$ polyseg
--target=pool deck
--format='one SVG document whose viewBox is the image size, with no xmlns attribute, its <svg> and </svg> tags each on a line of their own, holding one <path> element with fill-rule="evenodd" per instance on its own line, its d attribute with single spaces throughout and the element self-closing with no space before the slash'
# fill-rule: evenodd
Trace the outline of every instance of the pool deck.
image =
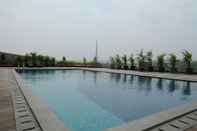
<svg viewBox="0 0 197 131">
<path fill-rule="evenodd" d="M 0 131 L 62 131 L 68 131 L 64 126 L 64 124 L 59 120 L 55 114 L 50 111 L 46 105 L 27 88 L 26 89 L 24 83 L 20 77 L 13 68 L 0 68 Z M 197 102 L 193 102 L 170 109 L 151 115 L 147 117 L 136 120 L 113 128 L 107 129 L 104 131 L 197 131 Z M 69 69 L 73 69 L 93 71 L 113 73 L 127 74 L 150 77 L 159 78 L 172 79 L 177 80 L 197 82 L 197 75 L 177 74 L 166 73 L 150 72 L 143 72 L 124 70 L 116 70 L 100 68 L 90 68 L 68 67 L 56 68 L 53 67 L 49 68 L 33 68 L 34 69 Z M 28 70 L 32 68 L 24 68 Z"/>
</svg>

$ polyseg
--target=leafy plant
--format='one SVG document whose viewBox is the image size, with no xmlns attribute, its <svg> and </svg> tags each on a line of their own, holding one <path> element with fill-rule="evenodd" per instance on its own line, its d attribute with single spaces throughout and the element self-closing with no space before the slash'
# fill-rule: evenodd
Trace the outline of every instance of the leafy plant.
<svg viewBox="0 0 197 131">
<path fill-rule="evenodd" d="M 17 62 L 17 66 L 22 67 L 23 65 L 23 56 L 19 56 L 21 55 L 17 56 L 16 60 Z"/>
<path fill-rule="evenodd" d="M 146 56 L 148 65 L 148 69 L 149 71 L 153 71 L 154 70 L 153 67 L 153 62 L 152 58 L 153 60 L 153 55 L 152 51 L 148 51 Z"/>
<path fill-rule="evenodd" d="M 190 51 L 184 50 L 182 53 L 183 57 L 183 61 L 184 61 L 187 67 L 186 68 L 186 72 L 188 73 L 192 73 L 193 71 L 193 69 L 191 67 L 192 57 L 192 53 L 188 52 Z"/>
<path fill-rule="evenodd" d="M 138 68 L 140 71 L 144 71 L 145 69 L 145 58 L 143 48 L 138 55 L 137 59 L 138 63 Z"/>
<path fill-rule="evenodd" d="M 135 70 L 135 60 L 133 56 L 133 54 L 131 54 L 129 58 L 130 65 L 130 69 L 133 70 Z"/>
<path fill-rule="evenodd" d="M 37 53 L 34 52 L 30 53 L 32 62 L 32 63 L 34 67 L 37 66 Z"/>
<path fill-rule="evenodd" d="M 170 56 L 169 60 L 171 68 L 171 70 L 170 68 L 171 72 L 177 72 L 176 63 L 177 65 L 177 58 L 175 54 L 172 53 L 168 55 Z"/>
<path fill-rule="evenodd" d="M 158 68 L 160 72 L 164 72 L 165 70 L 164 63 L 164 59 L 166 55 L 164 54 L 160 54 L 157 58 L 157 62 Z"/>
<path fill-rule="evenodd" d="M 123 55 L 122 59 L 123 63 L 123 68 L 127 70 L 128 68 L 127 59 L 127 55 Z"/>
<path fill-rule="evenodd" d="M 119 55 L 116 55 L 115 59 L 116 67 L 117 69 L 121 69 L 122 65 L 122 63 Z"/>
<path fill-rule="evenodd" d="M 83 64 L 86 65 L 87 63 L 86 57 L 84 57 L 83 60 Z"/>
<path fill-rule="evenodd" d="M 110 68 L 114 69 L 116 65 L 115 59 L 112 57 L 110 57 Z"/>
</svg>

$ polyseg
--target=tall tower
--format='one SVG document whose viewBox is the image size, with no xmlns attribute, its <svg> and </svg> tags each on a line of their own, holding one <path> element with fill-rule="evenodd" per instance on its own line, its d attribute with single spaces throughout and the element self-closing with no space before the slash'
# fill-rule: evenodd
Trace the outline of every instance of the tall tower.
<svg viewBox="0 0 197 131">
<path fill-rule="evenodd" d="M 96 48 L 95 61 L 97 65 L 98 62 L 98 41 L 96 39 Z"/>
</svg>

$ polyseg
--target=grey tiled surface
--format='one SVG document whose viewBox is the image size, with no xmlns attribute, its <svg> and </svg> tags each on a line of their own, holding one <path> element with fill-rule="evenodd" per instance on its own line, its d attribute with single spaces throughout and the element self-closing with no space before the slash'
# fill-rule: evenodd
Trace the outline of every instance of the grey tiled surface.
<svg viewBox="0 0 197 131">
<path fill-rule="evenodd" d="M 9 78 L 11 91 L 12 96 L 13 100 L 13 105 L 15 112 L 16 125 L 17 131 L 40 131 L 42 130 L 39 125 L 35 118 L 35 117 L 32 112 L 23 94 L 18 86 L 14 76 L 11 71 L 10 69 L 9 71 L 10 73 Z"/>
<path fill-rule="evenodd" d="M 145 130 L 146 131 L 183 131 L 188 129 L 192 127 L 197 124 L 197 111 L 193 111 L 195 112 L 192 112 L 188 114 L 181 117 L 177 118 L 176 119 L 165 123 L 159 126 L 154 127 L 153 129 Z"/>
<path fill-rule="evenodd" d="M 0 131 L 16 131 L 16 127 L 14 113 L 12 101 L 12 99 L 9 87 L 8 74 L 7 70 L 4 70 L 0 69 Z"/>
</svg>

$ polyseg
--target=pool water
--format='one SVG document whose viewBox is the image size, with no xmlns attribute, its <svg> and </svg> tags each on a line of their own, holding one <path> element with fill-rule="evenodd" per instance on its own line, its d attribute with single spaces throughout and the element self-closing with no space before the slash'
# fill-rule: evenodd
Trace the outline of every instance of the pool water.
<svg viewBox="0 0 197 131">
<path fill-rule="evenodd" d="M 72 131 L 100 131 L 106 128 L 109 128 L 120 125 L 123 123 L 131 121 L 166 109 L 197 100 L 197 83 L 179 81 L 135 76 L 131 75 L 117 74 L 98 72 L 94 72 L 78 70 L 31 70 L 20 72 L 20 73 L 28 88 L 32 89 L 33 93 L 38 96 L 48 105 L 49 109 L 57 115 L 57 117 L 63 121 L 66 127 Z"/>
</svg>

